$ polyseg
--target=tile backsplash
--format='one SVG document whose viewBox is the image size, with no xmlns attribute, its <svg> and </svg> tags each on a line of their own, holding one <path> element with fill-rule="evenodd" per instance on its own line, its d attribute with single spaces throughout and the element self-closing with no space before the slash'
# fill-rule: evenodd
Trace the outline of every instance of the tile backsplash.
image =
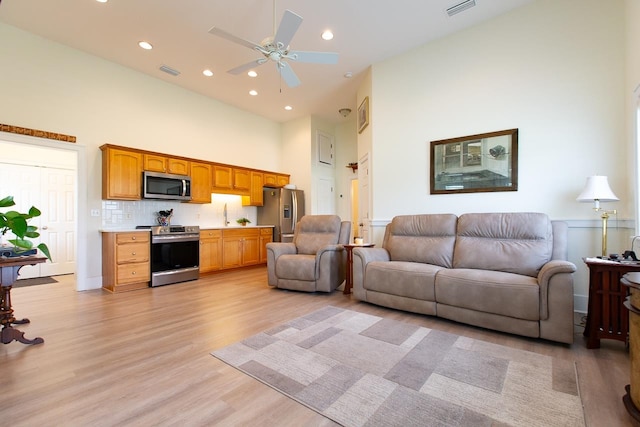
<svg viewBox="0 0 640 427">
<path fill-rule="evenodd" d="M 242 206 L 242 200 L 240 196 L 232 195 L 212 194 L 212 204 L 199 204 L 183 203 L 176 201 L 150 200 L 132 201 L 120 201 L 102 200 L 102 228 L 127 229 L 140 225 L 157 225 L 158 211 L 173 209 L 173 215 L 171 219 L 171 225 L 198 225 L 202 228 L 224 226 L 224 217 L 223 213 L 225 204 L 227 205 L 227 216 L 231 226 L 236 226 L 236 219 L 243 217 L 248 218 L 253 226 L 257 224 L 257 208 L 250 206 Z"/>
</svg>

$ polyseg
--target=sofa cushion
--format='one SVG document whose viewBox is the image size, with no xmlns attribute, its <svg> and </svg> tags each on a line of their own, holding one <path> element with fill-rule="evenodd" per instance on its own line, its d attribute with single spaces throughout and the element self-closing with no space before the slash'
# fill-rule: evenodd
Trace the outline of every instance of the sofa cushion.
<svg viewBox="0 0 640 427">
<path fill-rule="evenodd" d="M 450 268 L 452 264 L 454 246 L 456 237 L 456 227 L 457 217 L 452 214 L 426 214 L 422 215 L 407 215 L 394 217 L 386 232 L 383 246 L 389 253 L 391 261 L 403 261 L 430 264 Z"/>
<path fill-rule="evenodd" d="M 275 267 L 275 273 L 278 278 L 283 279 L 291 279 L 307 281 L 316 281 L 316 259 L 315 255 L 286 254 L 279 257 Z"/>
<path fill-rule="evenodd" d="M 435 284 L 436 303 L 460 307 L 486 313 L 491 313 L 515 318 L 538 321 L 540 317 L 539 300 L 539 287 L 536 279 L 531 277 L 517 274 L 494 271 L 471 269 L 445 269 L 437 273 Z"/>
<path fill-rule="evenodd" d="M 553 248 L 553 236 L 551 222 L 546 214 L 538 213 L 483 213 L 481 214 L 463 214 L 458 219 L 457 237 L 454 250 L 453 263 L 453 268 L 461 268 L 500 271 L 536 277 L 541 267 L 551 259 Z"/>
<path fill-rule="evenodd" d="M 368 290 L 381 292 L 393 295 L 428 301 L 435 301 L 434 290 L 434 284 L 436 273 L 444 268 L 427 264 L 399 261 L 375 261 L 367 264 L 365 275 L 366 279 L 364 288 Z"/>
<path fill-rule="evenodd" d="M 339 216 L 333 215 L 309 215 L 301 218 L 299 222 L 295 234 L 294 241 L 299 254 L 315 254 L 325 246 L 338 244 L 341 227 L 341 220 Z"/>
</svg>

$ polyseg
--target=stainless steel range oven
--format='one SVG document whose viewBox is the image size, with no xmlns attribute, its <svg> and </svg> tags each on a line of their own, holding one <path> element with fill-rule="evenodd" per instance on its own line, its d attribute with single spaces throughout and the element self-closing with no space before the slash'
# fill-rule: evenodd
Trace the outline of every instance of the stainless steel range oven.
<svg viewBox="0 0 640 427">
<path fill-rule="evenodd" d="M 152 287 L 199 279 L 199 226 L 151 226 L 151 285 Z"/>
</svg>

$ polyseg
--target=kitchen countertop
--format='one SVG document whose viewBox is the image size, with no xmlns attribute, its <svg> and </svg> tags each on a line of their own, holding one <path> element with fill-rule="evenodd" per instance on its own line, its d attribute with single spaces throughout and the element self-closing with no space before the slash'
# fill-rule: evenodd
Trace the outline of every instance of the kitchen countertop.
<svg viewBox="0 0 640 427">
<path fill-rule="evenodd" d="M 200 226 L 200 230 L 209 230 L 213 229 L 217 230 L 232 229 L 257 228 L 272 228 L 276 226 L 272 225 L 249 225 L 245 226 L 235 225 L 231 225 L 227 226 Z M 123 227 L 103 228 L 99 229 L 99 232 L 104 233 L 133 232 L 149 232 L 149 229 L 137 229 L 134 227 L 126 226 L 128 227 Z"/>
</svg>

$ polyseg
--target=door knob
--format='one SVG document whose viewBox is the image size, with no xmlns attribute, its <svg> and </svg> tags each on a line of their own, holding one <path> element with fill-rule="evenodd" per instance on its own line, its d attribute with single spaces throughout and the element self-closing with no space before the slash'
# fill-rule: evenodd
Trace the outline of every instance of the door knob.
<svg viewBox="0 0 640 427">
<path fill-rule="evenodd" d="M 47 226 L 40 227 L 44 230 L 47 230 L 48 228 L 48 226 Z"/>
</svg>

